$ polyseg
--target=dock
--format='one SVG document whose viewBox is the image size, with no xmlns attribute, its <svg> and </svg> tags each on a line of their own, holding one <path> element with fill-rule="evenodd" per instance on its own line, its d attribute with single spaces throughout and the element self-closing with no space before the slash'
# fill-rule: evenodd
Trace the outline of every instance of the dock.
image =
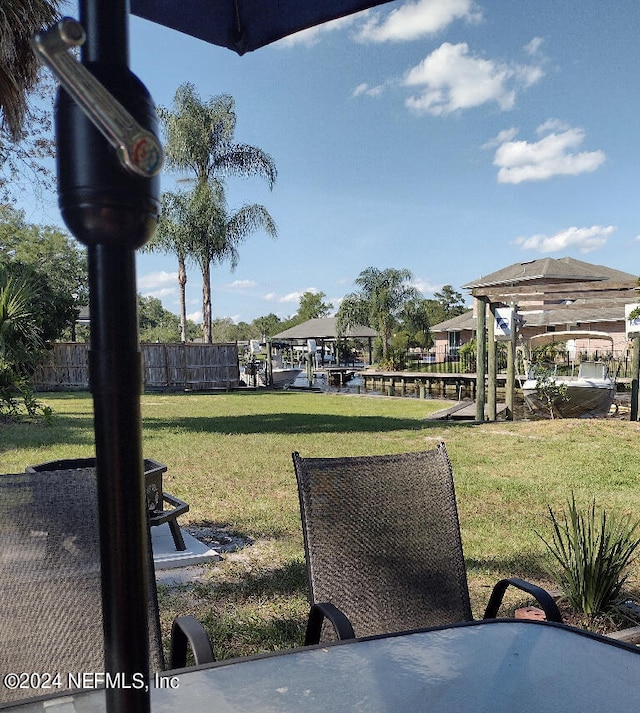
<svg viewBox="0 0 640 713">
<path fill-rule="evenodd" d="M 449 408 L 440 410 L 430 415 L 426 420 L 441 420 L 472 421 L 476 421 L 476 402 L 466 400 L 457 402 Z M 506 403 L 498 403 L 496 406 L 496 418 L 504 417 L 507 412 L 507 407 Z M 485 420 L 488 420 L 488 408 L 485 404 Z"/>
<path fill-rule="evenodd" d="M 476 392 L 476 373 L 422 372 L 415 372 L 401 371 L 395 372 L 385 371 L 363 370 L 358 373 L 363 381 L 365 390 L 379 390 L 390 395 L 403 394 L 407 391 L 413 391 L 424 397 L 432 394 L 434 390 L 444 396 L 453 390 L 454 395 L 460 400 L 462 395 L 475 399 Z M 497 384 L 503 387 L 506 383 L 506 374 L 497 374 Z"/>
</svg>

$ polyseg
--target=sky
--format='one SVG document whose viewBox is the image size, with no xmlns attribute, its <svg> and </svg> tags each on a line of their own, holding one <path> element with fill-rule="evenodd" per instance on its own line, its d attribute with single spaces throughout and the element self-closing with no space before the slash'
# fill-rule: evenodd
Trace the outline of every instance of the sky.
<svg viewBox="0 0 640 713">
<path fill-rule="evenodd" d="M 356 290 L 354 280 L 367 267 L 410 269 L 416 286 L 427 299 L 447 283 L 462 292 L 463 285 L 511 264 L 547 257 L 571 257 L 640 275 L 640 83 L 637 78 L 640 55 L 640 4 L 635 0 L 416 0 L 398 1 L 298 34 L 243 57 L 133 16 L 130 24 L 131 69 L 147 86 L 156 104 L 170 108 L 177 86 L 189 80 L 203 99 L 226 93 L 235 97 L 237 114 L 236 141 L 257 145 L 273 157 L 279 174 L 272 191 L 260 177 L 227 179 L 229 208 L 253 202 L 265 205 L 278 227 L 275 241 L 257 231 L 241 246 L 236 271 L 223 264 L 212 268 L 212 309 L 214 317 L 248 322 L 272 312 L 284 319 L 295 314 L 304 291 L 321 292 L 336 311 L 343 296 Z M 159 298 L 167 309 L 178 314 L 177 262 L 173 255 L 141 254 L 137 258 L 138 292 Z M 25 194 L 20 203 L 32 222 L 60 222 L 54 198 L 38 204 Z M 196 265 L 188 268 L 187 313 L 195 322 L 201 319 L 201 282 Z M 185 189 L 184 176 L 162 172 L 162 190 Z"/>
</svg>

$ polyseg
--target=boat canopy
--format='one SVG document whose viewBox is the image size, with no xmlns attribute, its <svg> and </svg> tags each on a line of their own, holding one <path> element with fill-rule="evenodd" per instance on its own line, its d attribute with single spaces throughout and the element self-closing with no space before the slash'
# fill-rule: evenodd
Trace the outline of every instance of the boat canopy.
<svg viewBox="0 0 640 713">
<path fill-rule="evenodd" d="M 529 340 L 532 346 L 540 346 L 555 343 L 565 342 L 572 339 L 597 339 L 606 340 L 613 344 L 614 340 L 610 334 L 601 331 L 583 330 L 569 330 L 563 331 L 547 332 L 532 336 Z"/>
</svg>

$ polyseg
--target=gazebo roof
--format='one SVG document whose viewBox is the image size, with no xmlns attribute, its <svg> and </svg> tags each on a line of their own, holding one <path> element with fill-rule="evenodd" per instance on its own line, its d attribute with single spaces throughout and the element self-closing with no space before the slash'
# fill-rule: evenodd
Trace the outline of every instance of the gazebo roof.
<svg viewBox="0 0 640 713">
<path fill-rule="evenodd" d="M 305 340 L 310 339 L 323 340 L 334 340 L 341 336 L 349 338 L 373 338 L 377 336 L 377 332 L 369 327 L 360 325 L 353 326 L 343 335 L 338 335 L 336 325 L 336 317 L 318 318 L 312 319 L 290 328 L 273 336 L 272 339 L 287 340 Z"/>
<path fill-rule="evenodd" d="M 637 277 L 631 274 L 599 265 L 592 264 L 569 257 L 555 259 L 549 257 L 511 265 L 486 276 L 477 279 L 463 286 L 463 289 L 471 290 L 502 285 L 518 285 L 532 281 L 549 282 L 559 281 L 566 282 L 587 282 L 607 280 L 614 282 L 630 282 L 634 285 Z"/>
</svg>

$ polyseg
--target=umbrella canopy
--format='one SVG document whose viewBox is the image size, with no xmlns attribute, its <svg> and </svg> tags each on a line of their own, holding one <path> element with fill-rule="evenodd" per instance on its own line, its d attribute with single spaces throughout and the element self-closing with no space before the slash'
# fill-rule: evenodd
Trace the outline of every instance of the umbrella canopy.
<svg viewBox="0 0 640 713">
<path fill-rule="evenodd" d="M 389 0 L 182 0 L 178 3 L 173 0 L 131 0 L 131 12 L 138 16 L 177 30 L 210 43 L 226 47 L 242 55 L 304 29 L 378 5 L 391 1 Z"/>
</svg>

